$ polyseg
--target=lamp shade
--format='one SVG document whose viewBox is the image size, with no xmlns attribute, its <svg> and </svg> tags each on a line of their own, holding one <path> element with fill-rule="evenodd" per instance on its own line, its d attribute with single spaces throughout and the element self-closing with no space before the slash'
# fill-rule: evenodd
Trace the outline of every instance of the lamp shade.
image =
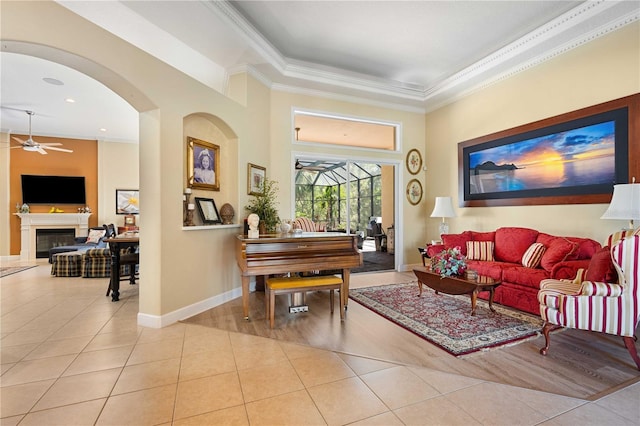
<svg viewBox="0 0 640 426">
<path fill-rule="evenodd" d="M 637 220 L 640 219 L 640 184 L 631 183 L 633 184 L 622 184 L 614 185 L 614 190 L 611 202 L 608 208 L 602 216 L 601 219 L 608 219 L 629 220 L 633 228 L 633 220 Z"/>
<path fill-rule="evenodd" d="M 430 216 L 433 217 L 439 217 L 443 218 L 452 217 L 456 217 L 452 202 L 452 197 L 436 197 L 435 202 L 435 206 Z"/>
</svg>

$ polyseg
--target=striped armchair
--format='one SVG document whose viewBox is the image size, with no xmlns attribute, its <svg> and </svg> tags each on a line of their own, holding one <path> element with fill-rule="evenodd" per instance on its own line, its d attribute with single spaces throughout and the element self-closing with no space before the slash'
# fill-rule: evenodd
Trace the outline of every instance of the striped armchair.
<svg viewBox="0 0 640 426">
<path fill-rule="evenodd" d="M 640 238 L 636 231 L 633 235 L 625 236 L 620 234 L 609 237 L 608 242 L 613 244 L 610 250 L 611 257 L 618 276 L 618 283 L 588 281 L 584 280 L 585 274 L 581 272 L 574 281 L 548 279 L 541 281 L 538 296 L 541 316 L 545 323 L 542 331 L 545 337 L 545 347 L 539 350 L 542 355 L 547 355 L 550 342 L 550 331 L 560 327 L 565 327 L 599 332 L 621 336 L 629 353 L 640 371 L 640 362 L 635 345 L 635 331 L 640 319 L 640 264 L 639 260 Z M 617 237 L 623 238 L 615 241 Z"/>
</svg>

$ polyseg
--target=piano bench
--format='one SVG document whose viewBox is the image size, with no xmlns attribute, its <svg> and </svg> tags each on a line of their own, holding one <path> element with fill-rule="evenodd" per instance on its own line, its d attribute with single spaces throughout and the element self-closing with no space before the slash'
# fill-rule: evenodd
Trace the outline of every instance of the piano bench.
<svg viewBox="0 0 640 426">
<path fill-rule="evenodd" d="M 310 276 L 308 277 L 287 277 L 267 278 L 265 285 L 265 307 L 266 315 L 270 321 L 270 328 L 274 328 L 275 318 L 275 296 L 279 294 L 287 294 L 319 290 L 330 290 L 330 305 L 331 313 L 334 313 L 334 290 L 341 290 L 344 281 L 339 277 L 335 276 Z M 343 295 L 340 293 L 340 314 L 341 320 L 344 320 L 344 304 Z"/>
</svg>

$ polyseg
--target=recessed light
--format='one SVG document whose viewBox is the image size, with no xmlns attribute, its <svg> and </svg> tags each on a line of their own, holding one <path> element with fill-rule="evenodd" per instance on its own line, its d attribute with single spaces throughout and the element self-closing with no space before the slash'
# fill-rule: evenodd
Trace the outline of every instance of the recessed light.
<svg viewBox="0 0 640 426">
<path fill-rule="evenodd" d="M 108 130 L 105 128 L 100 128 L 101 133 L 102 132 L 106 132 Z"/>
<path fill-rule="evenodd" d="M 61 81 L 57 79 L 53 78 L 43 78 L 44 81 L 50 84 L 55 85 L 63 85 L 65 84 Z"/>
<path fill-rule="evenodd" d="M 64 100 L 68 103 L 75 103 L 75 100 L 71 98 L 67 98 Z"/>
</svg>

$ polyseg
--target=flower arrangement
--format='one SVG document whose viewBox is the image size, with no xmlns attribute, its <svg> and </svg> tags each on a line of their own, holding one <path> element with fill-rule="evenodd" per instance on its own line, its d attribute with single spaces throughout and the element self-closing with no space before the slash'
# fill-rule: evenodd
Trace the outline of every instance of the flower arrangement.
<svg viewBox="0 0 640 426">
<path fill-rule="evenodd" d="M 464 275 L 467 267 L 465 256 L 461 254 L 460 247 L 456 247 L 451 249 L 447 249 L 435 255 L 432 259 L 432 271 L 441 275 L 441 277 L 454 276 L 459 276 Z"/>
</svg>

